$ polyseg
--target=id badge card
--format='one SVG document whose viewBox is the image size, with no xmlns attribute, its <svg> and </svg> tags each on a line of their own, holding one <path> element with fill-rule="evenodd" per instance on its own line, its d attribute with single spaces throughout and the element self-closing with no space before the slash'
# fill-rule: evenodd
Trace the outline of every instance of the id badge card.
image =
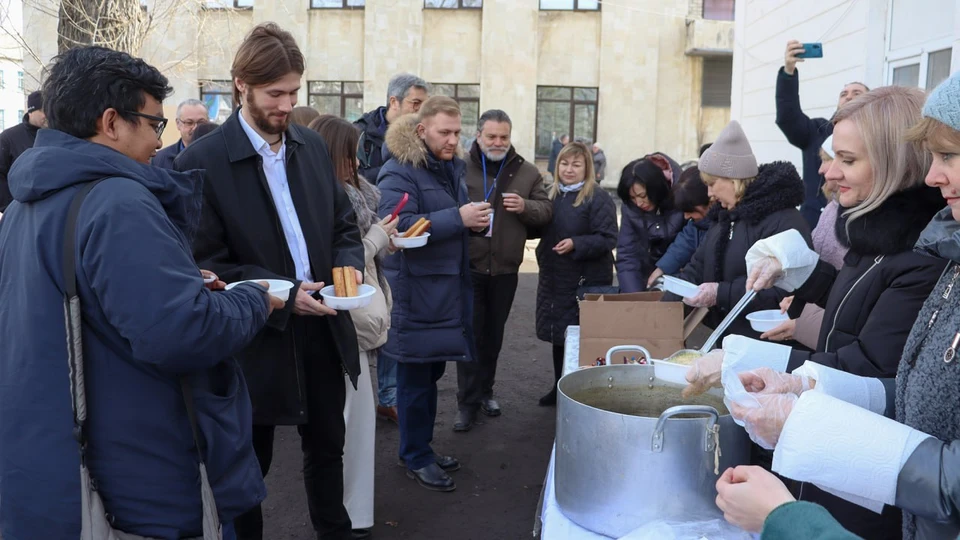
<svg viewBox="0 0 960 540">
<path fill-rule="evenodd" d="M 488 228 L 484 236 L 488 238 L 492 238 L 492 233 L 494 221 L 494 212 L 492 212 L 489 216 L 490 219 Z"/>
</svg>

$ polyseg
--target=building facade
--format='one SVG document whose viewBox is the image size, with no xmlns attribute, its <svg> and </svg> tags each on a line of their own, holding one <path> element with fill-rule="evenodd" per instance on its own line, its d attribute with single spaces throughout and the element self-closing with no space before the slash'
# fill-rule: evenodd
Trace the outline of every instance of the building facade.
<svg viewBox="0 0 960 540">
<path fill-rule="evenodd" d="M 293 33 L 305 54 L 307 66 L 299 102 L 351 119 L 386 102 L 387 84 L 392 75 L 404 71 L 416 73 L 434 85 L 434 92 L 452 95 L 464 109 L 465 143 L 473 138 L 478 114 L 489 108 L 507 110 L 514 122 L 514 144 L 523 156 L 546 158 L 553 138 L 563 133 L 602 144 L 608 159 L 608 182 L 615 182 L 624 163 L 657 149 L 681 161 L 694 158 L 699 145 L 712 139 L 728 120 L 733 43 L 733 0 L 277 0 L 144 0 L 145 9 L 154 16 L 140 55 L 166 72 L 176 90 L 165 113 L 172 118 L 177 101 L 197 97 L 209 103 L 220 121 L 232 110 L 230 66 L 236 48 L 252 25 L 271 20 Z M 56 53 L 56 0 L 31 0 L 24 14 L 28 42 L 37 57 L 27 59 L 27 72 L 39 77 L 41 65 Z M 164 140 L 175 140 L 176 133 L 167 133 Z M 43 10 L 32 4 L 49 4 Z"/>
<path fill-rule="evenodd" d="M 23 51 L 19 38 L 22 34 L 23 13 L 21 0 L 8 0 L 0 4 L 0 131 L 13 126 L 21 122 L 26 108 L 26 95 L 25 90 L 32 86 L 25 79 L 23 64 Z"/>
<path fill-rule="evenodd" d="M 920 87 L 929 91 L 960 68 L 960 2 L 952 0 L 741 0 L 736 7 L 731 116 L 741 122 L 761 163 L 782 158 L 801 166 L 801 152 L 790 145 L 775 124 L 775 89 L 778 70 L 783 64 L 787 40 L 794 39 L 803 42 L 822 42 L 823 58 L 807 60 L 798 64 L 801 104 L 808 116 L 829 118 L 836 110 L 839 94 L 845 84 L 859 80 L 871 88 L 895 84 Z"/>
</svg>

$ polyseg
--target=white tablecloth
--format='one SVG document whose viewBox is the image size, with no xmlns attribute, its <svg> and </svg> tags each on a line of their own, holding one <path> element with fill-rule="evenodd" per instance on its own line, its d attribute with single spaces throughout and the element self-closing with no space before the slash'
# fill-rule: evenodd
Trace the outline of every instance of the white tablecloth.
<svg viewBox="0 0 960 540">
<path fill-rule="evenodd" d="M 554 475 L 555 445 L 552 451 L 544 486 L 542 506 L 540 510 L 540 531 L 542 540 L 611 540 L 607 536 L 596 533 L 583 528 L 567 518 L 560 509 L 555 496 Z M 579 369 L 579 341 L 580 331 L 579 326 L 569 326 L 566 333 L 564 366 L 563 375 Z M 723 524 L 731 530 L 716 537 L 712 535 L 710 540 L 723 537 L 734 538 L 742 538 L 743 531 L 736 532 L 736 528 Z M 760 535 L 753 535 L 755 539 Z"/>
</svg>

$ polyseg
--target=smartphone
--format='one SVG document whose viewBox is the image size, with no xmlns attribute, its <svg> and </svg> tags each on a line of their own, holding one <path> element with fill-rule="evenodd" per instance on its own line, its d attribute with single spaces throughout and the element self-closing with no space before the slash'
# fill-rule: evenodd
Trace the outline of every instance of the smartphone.
<svg viewBox="0 0 960 540">
<path fill-rule="evenodd" d="M 407 202 L 408 202 L 409 196 L 406 192 L 402 197 L 395 209 L 391 215 L 391 220 L 396 219 L 399 213 L 404 207 Z"/>
<path fill-rule="evenodd" d="M 802 43 L 803 51 L 795 56 L 798 58 L 823 58 L 822 44 L 818 42 L 816 43 Z"/>
</svg>

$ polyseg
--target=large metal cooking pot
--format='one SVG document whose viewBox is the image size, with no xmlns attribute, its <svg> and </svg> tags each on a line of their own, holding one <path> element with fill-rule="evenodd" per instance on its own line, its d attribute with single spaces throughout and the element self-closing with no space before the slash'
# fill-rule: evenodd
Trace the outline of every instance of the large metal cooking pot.
<svg viewBox="0 0 960 540">
<path fill-rule="evenodd" d="M 722 404 L 722 394 L 718 391 L 687 402 L 679 395 L 682 387 L 654 379 L 654 367 L 647 365 L 610 365 L 580 370 L 566 375 L 559 382 L 555 469 L 556 499 L 567 517 L 589 530 L 617 538 L 653 520 L 694 521 L 720 518 L 722 514 L 715 505 L 717 475 L 729 467 L 749 463 L 750 441 L 745 431 L 734 423 Z"/>
</svg>

